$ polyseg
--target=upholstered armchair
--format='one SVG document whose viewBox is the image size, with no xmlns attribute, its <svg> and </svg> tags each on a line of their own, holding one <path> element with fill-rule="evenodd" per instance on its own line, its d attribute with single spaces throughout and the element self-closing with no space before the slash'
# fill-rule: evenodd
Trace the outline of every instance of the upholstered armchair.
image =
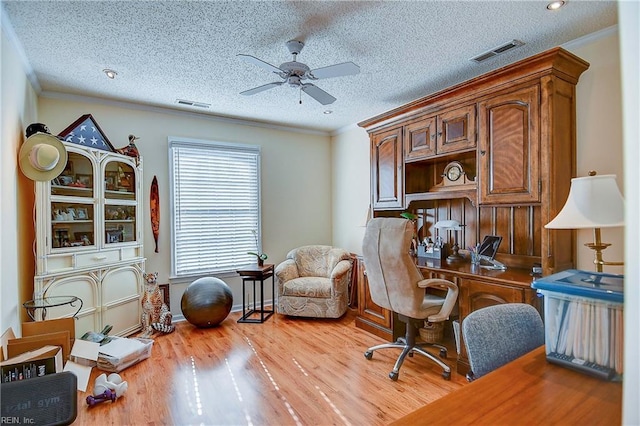
<svg viewBox="0 0 640 426">
<path fill-rule="evenodd" d="M 350 281 L 352 266 L 350 253 L 342 249 L 323 245 L 310 245 L 293 249 L 287 254 L 286 259 L 276 267 L 275 272 L 277 283 L 277 309 L 279 313 L 292 316 L 329 318 L 339 318 L 346 312 L 348 301 L 348 285 Z"/>
</svg>

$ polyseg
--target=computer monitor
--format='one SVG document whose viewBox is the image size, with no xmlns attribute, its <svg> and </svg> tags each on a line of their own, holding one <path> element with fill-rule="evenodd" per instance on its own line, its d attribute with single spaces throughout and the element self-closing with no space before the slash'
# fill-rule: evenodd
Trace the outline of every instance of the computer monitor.
<svg viewBox="0 0 640 426">
<path fill-rule="evenodd" d="M 489 269 L 499 269 L 503 270 L 507 268 L 505 265 L 495 260 L 496 255 L 501 242 L 502 238 L 501 236 L 493 236 L 485 236 L 483 240 L 478 249 L 478 254 L 481 261 L 480 266 Z"/>
</svg>

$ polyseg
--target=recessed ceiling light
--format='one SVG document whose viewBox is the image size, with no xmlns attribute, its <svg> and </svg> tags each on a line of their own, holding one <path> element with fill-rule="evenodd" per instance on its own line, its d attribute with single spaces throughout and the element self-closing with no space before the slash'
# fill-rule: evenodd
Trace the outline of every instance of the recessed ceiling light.
<svg viewBox="0 0 640 426">
<path fill-rule="evenodd" d="M 332 114 L 333 111 L 331 110 L 326 110 L 322 113 L 326 115 Z"/>
<path fill-rule="evenodd" d="M 549 10 L 556 10 L 562 7 L 566 4 L 566 1 L 558 0 L 560 1 L 553 1 L 549 3 L 546 7 Z"/>
<path fill-rule="evenodd" d="M 103 71 L 107 76 L 110 79 L 114 79 L 117 75 L 118 74 L 115 70 L 109 69 L 103 69 Z"/>
</svg>

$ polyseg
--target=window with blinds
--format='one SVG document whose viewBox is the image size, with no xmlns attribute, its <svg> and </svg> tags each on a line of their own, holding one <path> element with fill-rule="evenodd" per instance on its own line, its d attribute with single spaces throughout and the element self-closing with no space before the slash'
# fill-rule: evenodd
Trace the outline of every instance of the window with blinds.
<svg viewBox="0 0 640 426">
<path fill-rule="evenodd" d="M 255 257 L 246 253 L 260 251 L 260 149 L 256 146 L 169 138 L 172 214 L 172 276 L 180 277 L 235 271 L 239 266 L 255 263 Z"/>
</svg>

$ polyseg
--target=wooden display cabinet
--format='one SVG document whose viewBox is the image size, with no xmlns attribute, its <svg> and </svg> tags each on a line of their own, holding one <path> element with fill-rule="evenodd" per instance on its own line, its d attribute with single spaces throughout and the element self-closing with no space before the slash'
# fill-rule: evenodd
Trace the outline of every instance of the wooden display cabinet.
<svg viewBox="0 0 640 426">
<path fill-rule="evenodd" d="M 486 274 L 460 270 L 457 265 L 423 266 L 423 273 L 453 277 L 460 286 L 459 305 L 461 322 L 470 312 L 490 304 L 520 302 L 537 305 L 538 301 L 529 287 L 531 278 L 528 274 L 534 264 L 541 264 L 544 276 L 574 267 L 576 248 L 570 230 L 551 230 L 543 228 L 563 207 L 576 170 L 575 87 L 581 75 L 590 64 L 558 47 L 433 94 L 359 123 L 371 136 L 371 202 L 374 216 L 398 217 L 399 211 L 406 210 L 416 214 L 419 239 L 440 234 L 433 226 L 439 220 L 454 219 L 465 225 L 459 233 L 459 244 L 463 253 L 487 235 L 498 235 L 504 237 L 496 259 L 508 266 L 508 270 Z M 359 296 L 366 308 L 360 311 L 356 324 L 365 328 L 378 321 L 382 329 L 393 330 L 387 319 L 392 317 L 373 305 L 362 282 Z M 444 181 L 445 172 L 454 164 L 464 170 L 464 179 Z M 465 369 L 465 353 L 460 356 L 459 372 Z M 453 243 L 452 232 L 444 235 L 446 243 Z"/>
</svg>

